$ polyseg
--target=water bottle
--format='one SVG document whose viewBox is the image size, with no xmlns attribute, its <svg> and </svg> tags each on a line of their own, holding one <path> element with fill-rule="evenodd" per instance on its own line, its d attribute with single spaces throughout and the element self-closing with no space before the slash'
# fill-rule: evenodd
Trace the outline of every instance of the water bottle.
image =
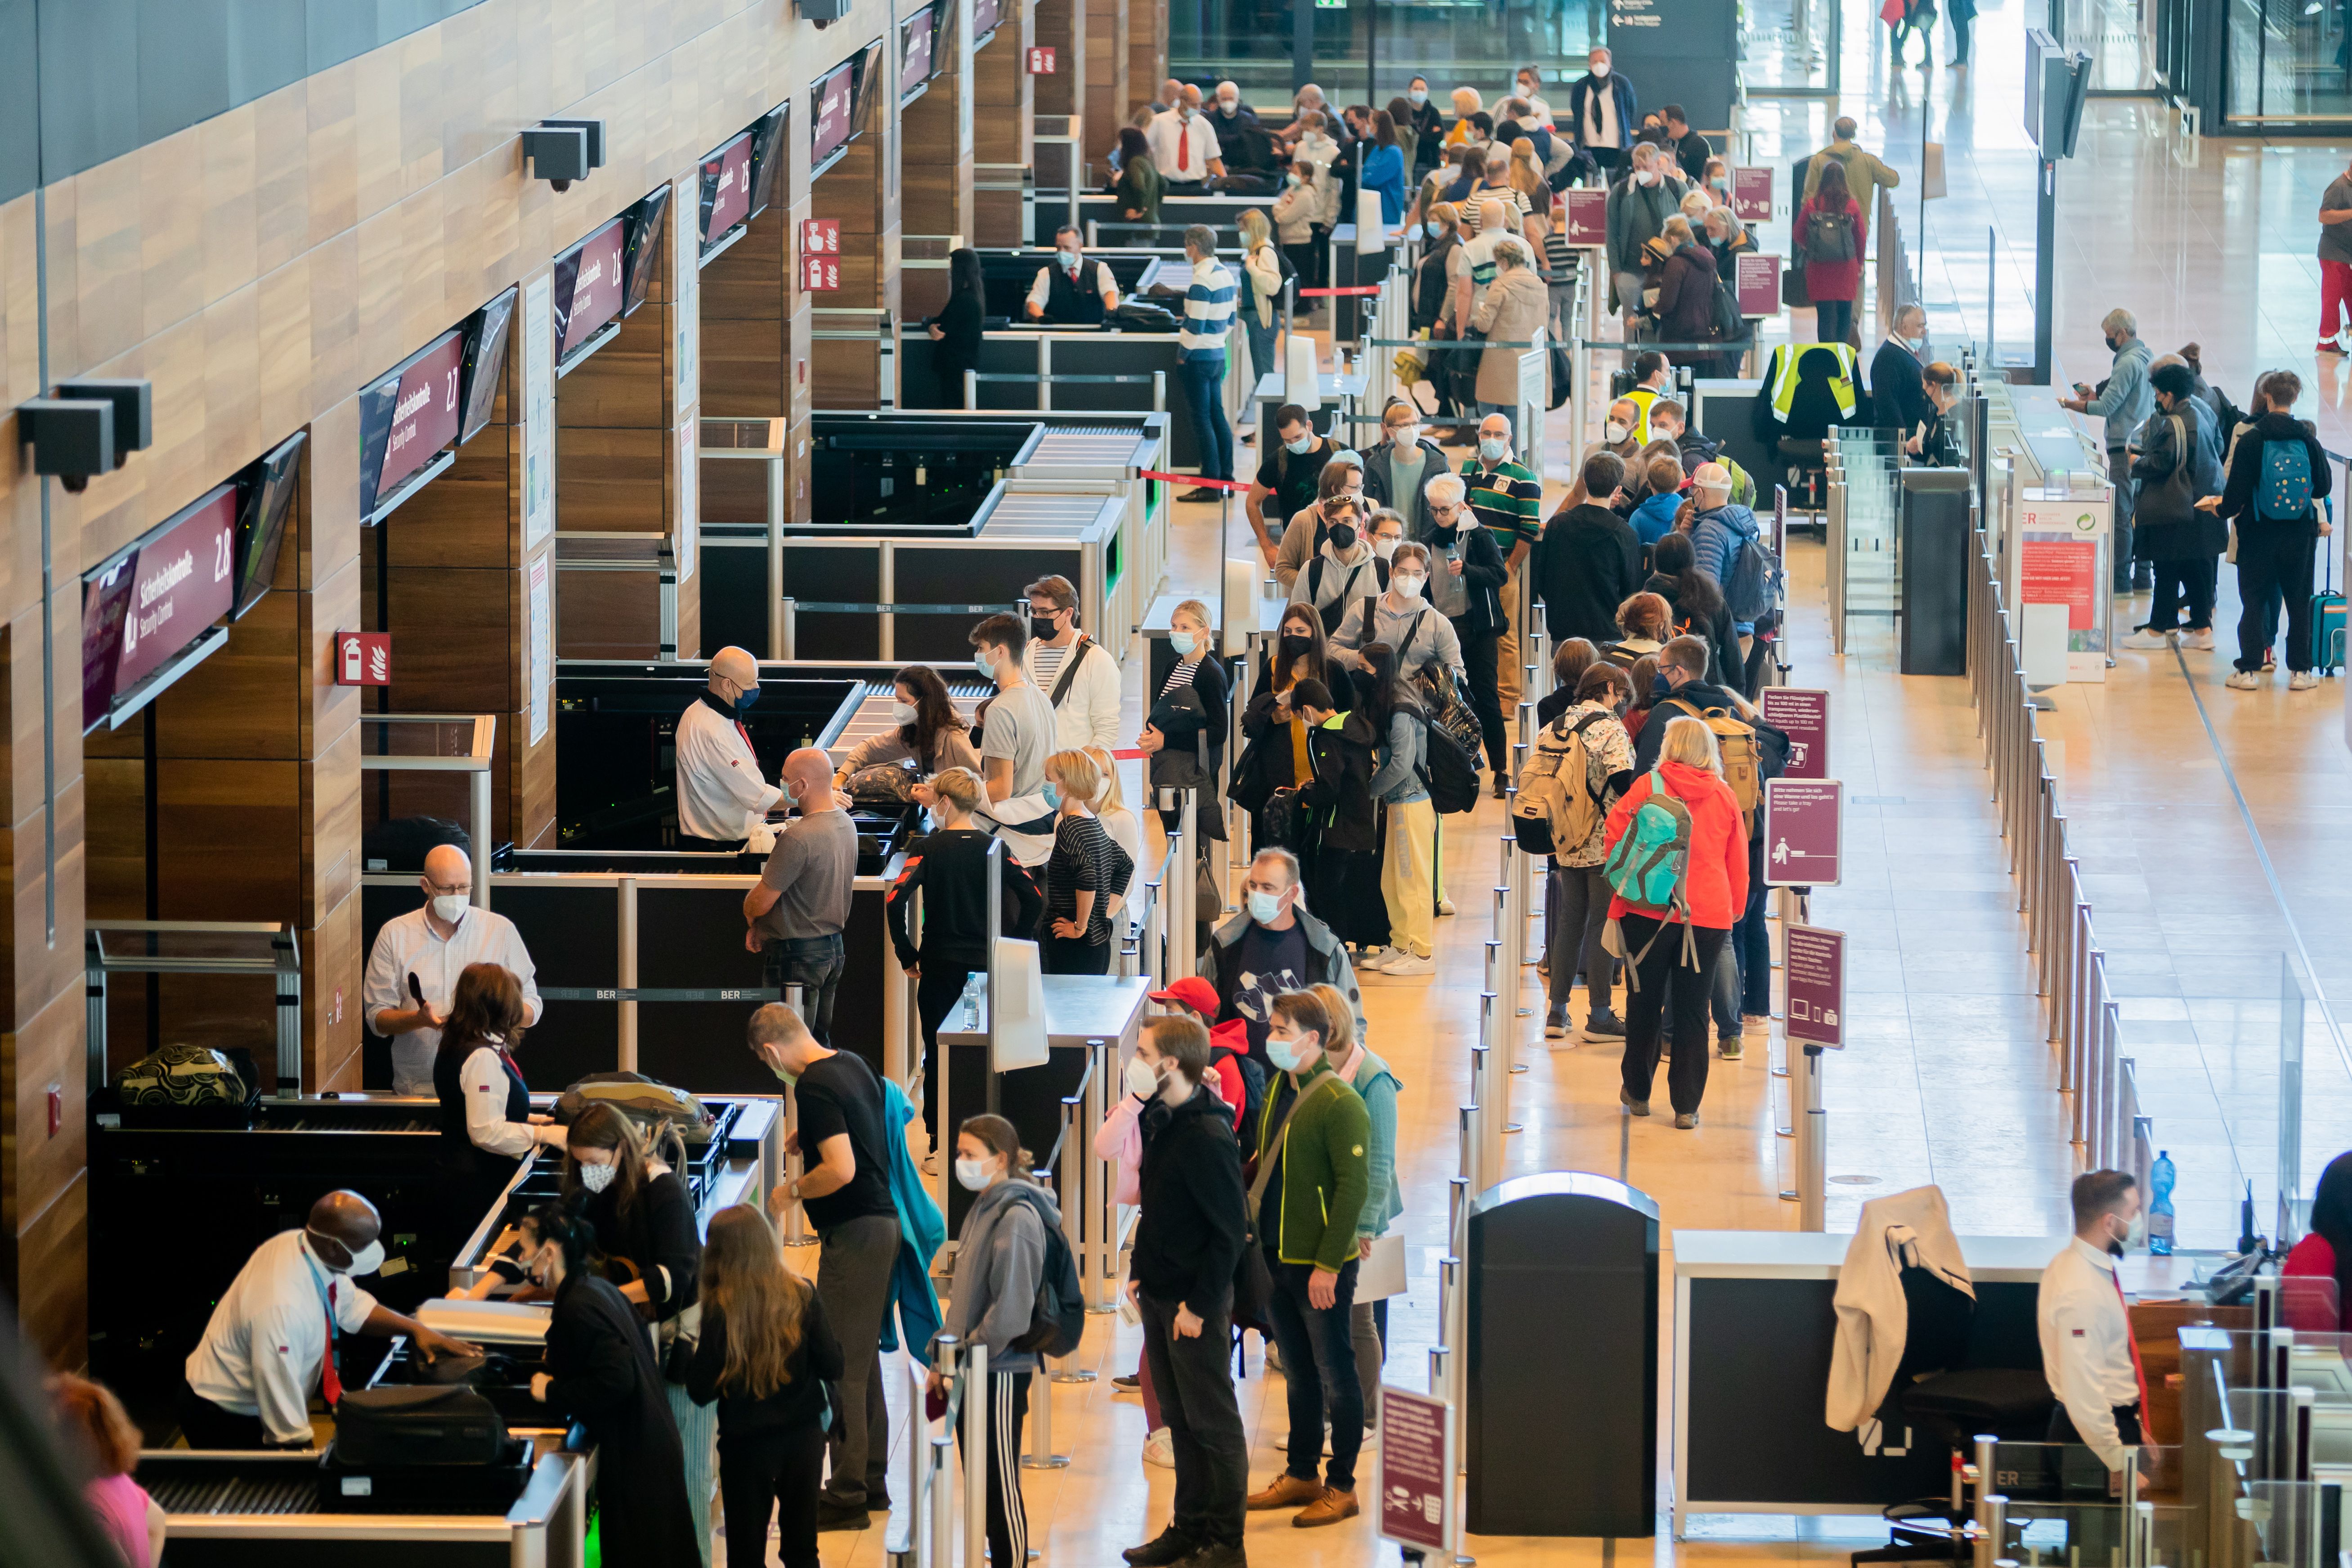
<svg viewBox="0 0 2352 1568">
<path fill-rule="evenodd" d="M 964 1033 L 976 1032 L 979 1027 L 981 994 L 984 979 L 981 973 L 974 972 L 968 974 L 961 999 Z"/>
<path fill-rule="evenodd" d="M 2161 1152 L 2151 1168 L 2150 1180 L 2151 1194 L 2146 1228 L 2151 1252 L 2158 1256 L 2170 1256 L 2174 1249 L 2175 1229 L 2175 1210 L 2171 1195 L 2176 1184 L 2176 1169 L 2167 1152 Z"/>
</svg>

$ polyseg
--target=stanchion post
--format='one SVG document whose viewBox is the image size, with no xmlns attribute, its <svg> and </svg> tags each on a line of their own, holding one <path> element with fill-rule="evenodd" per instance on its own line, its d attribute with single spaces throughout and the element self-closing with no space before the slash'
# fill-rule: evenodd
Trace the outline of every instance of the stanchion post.
<svg viewBox="0 0 2352 1568">
<path fill-rule="evenodd" d="M 632 991 L 638 985 L 637 941 L 638 900 L 636 878 L 623 875 L 617 882 L 617 972 L 619 987 Z M 618 1002 L 618 1059 L 620 1070 L 633 1073 L 638 1067 L 638 1005 L 633 998 Z"/>
<path fill-rule="evenodd" d="M 1020 1460 L 1022 1469 L 1057 1469 L 1069 1467 L 1070 1457 L 1053 1452 L 1052 1422 L 1052 1384 L 1060 1380 L 1059 1374 L 1051 1374 L 1044 1357 L 1039 1367 L 1030 1374 L 1030 1449 Z"/>
<path fill-rule="evenodd" d="M 1087 1040 L 1088 1068 L 1081 1152 L 1086 1177 L 1082 1203 L 1086 1216 L 1085 1252 L 1080 1254 L 1082 1272 L 1089 1277 L 1083 1282 L 1094 1298 L 1088 1311 L 1098 1315 L 1115 1311 L 1117 1259 L 1114 1231 L 1117 1203 L 1111 1164 L 1094 1154 L 1093 1133 L 1105 1123 L 1118 1089 L 1111 1076 L 1116 1052 L 1108 1039 L 1094 1038 Z M 1069 1373 L 1063 1381 L 1092 1382 L 1095 1375 L 1090 1370 Z"/>
<path fill-rule="evenodd" d="M 783 1097 L 787 1138 L 793 1151 L 787 1153 L 786 1178 L 795 1188 L 806 1167 L 805 1153 L 797 1150 L 798 1116 L 794 1087 L 787 1084 Z M 786 1247 L 799 1247 L 813 1245 L 816 1239 L 809 1234 L 803 1205 L 796 1193 L 788 1205 L 782 1241 Z M 803 987 L 796 984 L 784 986 L 785 1002 L 794 1014 L 805 1017 Z"/>
<path fill-rule="evenodd" d="M 1802 1110 L 1795 1124 L 1800 1128 L 1796 1149 L 1801 1230 L 1814 1232 L 1824 1230 L 1826 1111 L 1823 1104 L 1822 1078 L 1824 1055 L 1822 1047 L 1808 1043 L 1802 1046 Z"/>
<path fill-rule="evenodd" d="M 952 1459 L 956 1436 L 951 1418 L 945 1431 L 929 1436 L 931 1536 L 930 1555 L 934 1568 L 953 1568 L 957 1536 L 961 1529 L 961 1510 L 954 1504 Z M 961 1354 L 957 1336 L 943 1333 L 935 1342 L 936 1363 L 949 1388 L 961 1391 Z M 978 1460 L 971 1480 L 979 1483 L 984 1495 L 984 1480 L 980 1477 Z M 911 1407 L 919 1412 L 926 1408 L 919 1395 Z M 924 1419 L 919 1429 L 929 1435 L 929 1422 Z"/>
<path fill-rule="evenodd" d="M 986 1546 L 986 1457 L 992 1389 L 989 1371 L 989 1353 L 984 1341 L 976 1341 L 963 1352 L 962 1445 L 964 1477 L 963 1512 L 963 1563 L 975 1567 L 983 1562 Z"/>
<path fill-rule="evenodd" d="M 922 1415 L 926 1395 L 926 1373 L 922 1365 L 910 1358 L 903 1364 L 909 1411 L 909 1438 L 906 1447 L 904 1468 L 898 1479 L 908 1506 L 904 1535 L 889 1540 L 889 1568 L 922 1568 L 929 1541 L 929 1528 L 931 1504 L 927 1475 L 929 1423 Z"/>
</svg>

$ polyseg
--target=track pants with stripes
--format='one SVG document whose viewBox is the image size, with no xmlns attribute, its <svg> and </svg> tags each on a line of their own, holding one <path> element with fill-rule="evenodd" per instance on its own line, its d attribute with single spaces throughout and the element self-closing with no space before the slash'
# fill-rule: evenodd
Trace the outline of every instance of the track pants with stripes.
<svg viewBox="0 0 2352 1568">
<path fill-rule="evenodd" d="M 1027 1555 L 1027 1529 L 1021 1489 L 1021 1458 L 1031 1375 L 1027 1371 L 991 1372 L 987 1451 L 982 1460 L 987 1479 L 987 1535 L 992 1563 L 1000 1568 L 1019 1568 Z"/>
</svg>

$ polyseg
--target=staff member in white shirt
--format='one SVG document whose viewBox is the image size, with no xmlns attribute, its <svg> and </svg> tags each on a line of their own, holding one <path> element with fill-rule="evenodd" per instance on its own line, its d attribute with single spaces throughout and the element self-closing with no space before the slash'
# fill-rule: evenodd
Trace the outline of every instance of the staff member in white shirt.
<svg viewBox="0 0 2352 1568">
<path fill-rule="evenodd" d="M 781 788 L 765 781 L 752 744 L 740 721 L 760 695 L 758 663 L 747 650 L 730 645 L 709 660 L 708 688 L 680 716 L 675 728 L 676 795 L 680 848 L 740 851 L 754 826 L 761 823 L 781 796 Z"/>
<path fill-rule="evenodd" d="M 1076 625 L 1076 590 L 1066 578 L 1053 574 L 1032 583 L 1024 590 L 1029 604 L 1030 635 L 1021 658 L 1027 680 L 1048 697 L 1055 714 L 1055 750 L 1079 750 L 1090 745 L 1115 747 L 1119 729 L 1121 689 L 1119 668 L 1108 651 L 1079 631 Z"/>
<path fill-rule="evenodd" d="M 2116 1268 L 2142 1205 L 2134 1176 L 2103 1169 L 2076 1177 L 2070 1191 L 2075 1236 L 2044 1269 L 2039 1287 L 2037 1319 L 2045 1378 L 2057 1399 L 2047 1437 L 2052 1443 L 2078 1442 L 2088 1446 L 2110 1472 L 2121 1472 L 2126 1445 L 2139 1445 L 2145 1386 Z"/>
<path fill-rule="evenodd" d="M 317 1199 L 302 1229 L 283 1231 L 256 1249 L 216 1305 L 197 1349 L 187 1359 L 178 1402 L 178 1418 L 191 1448 L 254 1449 L 268 1447 L 308 1447 L 312 1437 L 308 1401 L 321 1384 L 331 1407 L 341 1397 L 341 1381 L 330 1351 L 334 1330 L 380 1336 L 407 1334 L 429 1362 L 436 1353 L 479 1354 L 477 1346 L 446 1336 L 380 1304 L 351 1277 L 376 1272 L 383 1261 L 381 1215 L 368 1199 L 342 1189 Z"/>
<path fill-rule="evenodd" d="M 1202 114 L 1202 93 L 1197 86 L 1187 85 L 1176 105 L 1154 116 L 1145 130 L 1147 146 L 1170 194 L 1197 194 L 1204 179 L 1224 175 L 1221 144 L 1213 127 Z"/>
<path fill-rule="evenodd" d="M 510 1183 L 519 1165 L 540 1143 L 564 1150 L 569 1133 L 550 1116 L 531 1110 L 529 1089 L 513 1058 L 526 1029 L 522 990 L 515 974 L 492 963 L 468 965 L 459 976 L 432 1077 L 440 1108 L 441 1154 L 450 1223 L 460 1237 L 469 1233 Z"/>
<path fill-rule="evenodd" d="M 401 1095 L 434 1095 L 434 1064 L 457 978 L 469 963 L 492 963 L 513 972 L 521 985 L 530 1024 L 537 1021 L 541 1010 L 532 961 L 514 924 L 502 915 L 470 905 L 472 863 L 464 851 L 445 844 L 428 852 L 420 883 L 426 899 L 422 907 L 387 921 L 376 938 L 362 984 L 362 1009 L 371 1032 L 392 1039 L 394 1092 Z"/>
<path fill-rule="evenodd" d="M 1097 326 L 1119 305 L 1117 283 L 1107 263 L 1093 262 L 1089 279 L 1081 233 L 1075 226 L 1065 225 L 1055 232 L 1055 260 L 1039 270 L 1026 297 L 1026 312 L 1031 319 L 1055 325 Z"/>
</svg>

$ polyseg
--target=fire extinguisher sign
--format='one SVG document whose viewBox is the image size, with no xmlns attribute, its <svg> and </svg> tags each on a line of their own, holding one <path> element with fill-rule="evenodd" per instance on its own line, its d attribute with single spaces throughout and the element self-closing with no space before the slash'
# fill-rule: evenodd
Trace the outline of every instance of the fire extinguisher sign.
<svg viewBox="0 0 2352 1568">
<path fill-rule="evenodd" d="M 389 685 L 389 634 L 348 632 L 334 634 L 335 685 L 358 687 L 381 687 Z"/>
</svg>

